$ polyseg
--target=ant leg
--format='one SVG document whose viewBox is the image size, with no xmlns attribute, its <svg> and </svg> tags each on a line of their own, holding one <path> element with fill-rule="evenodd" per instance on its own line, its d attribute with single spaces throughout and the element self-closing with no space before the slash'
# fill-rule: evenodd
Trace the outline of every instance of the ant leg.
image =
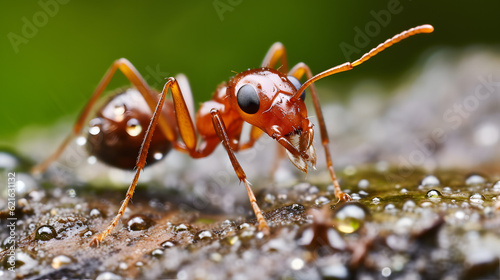
<svg viewBox="0 0 500 280">
<path fill-rule="evenodd" d="M 48 168 L 50 164 L 58 159 L 68 145 L 77 135 L 81 133 L 84 124 L 87 119 L 90 112 L 114 75 L 118 68 L 126 77 L 139 91 L 150 106 L 152 108 L 154 108 L 157 102 L 155 94 L 150 88 L 134 66 L 126 58 L 122 58 L 115 61 L 102 78 L 96 89 L 75 123 L 71 132 L 53 154 L 36 166 L 32 168 L 31 173 L 36 174 L 43 173 Z M 165 120 L 160 119 L 160 126 L 164 132 L 168 139 L 175 139 L 175 132 Z"/>
<path fill-rule="evenodd" d="M 277 69 L 284 74 L 288 73 L 288 65 L 286 53 L 286 50 L 284 46 L 281 42 L 275 42 L 271 47 L 266 54 L 261 65 L 261 67 L 275 68 L 274 67 L 279 59 L 280 60 L 281 60 L 282 65 Z"/>
<path fill-rule="evenodd" d="M 351 200 L 350 196 L 342 191 L 338 182 L 337 177 L 334 170 L 333 163 L 329 146 L 329 139 L 325 123 L 324 118 L 314 84 L 312 84 L 309 86 L 313 103 L 317 116 L 320 128 L 320 132 L 323 146 L 325 151 L 326 161 L 327 165 L 334 188 L 336 197 L 343 201 L 347 201 Z M 308 80 L 313 76 L 311 71 L 309 67 L 304 63 L 299 63 L 290 70 L 289 74 L 300 80 L 305 74 Z"/>
<path fill-rule="evenodd" d="M 254 194 L 251 188 L 251 185 L 247 179 L 246 175 L 238 161 L 231 147 L 230 143 L 230 139 L 227 133 L 226 128 L 223 121 L 219 111 L 216 109 L 212 109 L 210 112 L 212 116 L 213 125 L 216 132 L 220 140 L 225 148 L 227 152 L 234 169 L 240 181 L 244 183 L 249 197 L 249 199 L 258 222 L 258 229 L 267 234 L 269 234 L 270 230 L 268 225 L 262 213 L 262 211 L 258 205 Z"/>
</svg>

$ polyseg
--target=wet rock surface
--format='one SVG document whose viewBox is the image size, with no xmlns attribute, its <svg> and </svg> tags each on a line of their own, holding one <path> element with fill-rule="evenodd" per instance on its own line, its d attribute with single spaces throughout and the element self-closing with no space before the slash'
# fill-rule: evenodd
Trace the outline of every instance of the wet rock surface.
<svg viewBox="0 0 500 280">
<path fill-rule="evenodd" d="M 297 183 L 287 188 L 278 188 L 270 184 L 257 194 L 271 228 L 271 234 L 267 236 L 258 231 L 249 205 L 243 205 L 248 215 L 233 215 L 215 210 L 180 209 L 173 201 L 177 199 L 183 200 L 182 195 L 166 194 L 159 189 L 139 188 L 122 221 L 108 238 L 97 248 L 88 247 L 93 235 L 104 228 L 114 215 L 125 190 L 105 190 L 84 186 L 66 189 L 56 187 L 45 189 L 38 188 L 18 197 L 16 232 L 16 274 L 8 272 L 9 234 L 6 230 L 8 213 L 3 209 L 0 236 L 4 248 L 0 253 L 2 279 L 26 278 L 31 279 L 87 278 L 98 279 L 158 278 L 197 279 L 266 279 L 270 278 L 291 279 L 498 279 L 500 270 L 500 203 L 499 174 L 469 175 L 456 171 L 439 171 L 430 175 L 418 170 L 401 182 L 387 181 L 396 172 L 389 167 L 382 171 L 372 167 L 340 173 L 342 187 L 354 198 L 352 202 L 338 203 L 328 182 L 321 184 Z"/>
</svg>

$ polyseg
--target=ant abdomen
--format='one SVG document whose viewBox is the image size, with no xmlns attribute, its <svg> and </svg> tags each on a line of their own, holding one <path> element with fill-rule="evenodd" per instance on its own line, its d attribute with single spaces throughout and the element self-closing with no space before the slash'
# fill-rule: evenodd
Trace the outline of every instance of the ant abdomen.
<svg viewBox="0 0 500 280">
<path fill-rule="evenodd" d="M 90 153 L 106 164 L 123 169 L 127 169 L 131 170 L 135 167 L 138 155 L 150 121 L 151 120 L 152 112 L 144 99 L 136 89 L 128 89 L 109 99 L 98 111 L 95 118 L 91 119 L 89 123 L 89 131 L 87 141 L 87 148 Z M 151 141 L 147 159 L 148 166 L 160 160 L 169 152 L 172 147 L 171 142 L 167 140 L 161 130 L 157 128 Z M 165 104 L 163 112 L 165 116 L 172 114 L 172 121 L 174 118 L 170 104 Z"/>
</svg>

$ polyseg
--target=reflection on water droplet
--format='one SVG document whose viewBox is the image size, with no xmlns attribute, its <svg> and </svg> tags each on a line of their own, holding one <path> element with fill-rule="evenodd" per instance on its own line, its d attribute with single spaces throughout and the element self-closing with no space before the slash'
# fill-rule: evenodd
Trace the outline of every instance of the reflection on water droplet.
<svg viewBox="0 0 500 280">
<path fill-rule="evenodd" d="M 52 226 L 48 225 L 42 225 L 44 226 L 40 226 L 36 231 L 35 240 L 43 241 L 47 241 L 56 237 L 57 235 L 56 231 L 55 230 Z"/>
<path fill-rule="evenodd" d="M 438 178 L 433 175 L 429 175 L 422 179 L 421 185 L 422 184 L 424 186 L 439 186 L 440 184 L 440 182 Z"/>
<path fill-rule="evenodd" d="M 65 255 L 61 255 L 54 257 L 52 260 L 51 266 L 55 269 L 57 269 L 63 266 L 71 263 L 72 262 L 71 258 Z"/>
<path fill-rule="evenodd" d="M 159 152 L 155 152 L 153 156 L 155 160 L 160 160 L 164 157 L 163 153 Z"/>
<path fill-rule="evenodd" d="M 433 200 L 433 201 L 440 200 L 442 196 L 442 195 L 439 191 L 435 189 L 432 189 L 428 191 L 426 195 L 427 198 Z"/>
<path fill-rule="evenodd" d="M 94 135 L 96 135 L 100 133 L 100 127 L 96 126 L 92 126 L 94 127 L 89 128 L 89 134 Z"/>
<path fill-rule="evenodd" d="M 361 204 L 354 202 L 349 202 L 343 204 L 335 210 L 333 222 L 334 226 L 341 232 L 346 233 L 351 233 L 357 231 L 363 224 L 368 214 L 367 210 Z"/>
<path fill-rule="evenodd" d="M 471 195 L 469 199 L 471 203 L 480 204 L 484 203 L 485 197 L 479 193 L 473 193 L 475 194 Z"/>
<path fill-rule="evenodd" d="M 482 176 L 475 174 L 470 176 L 466 179 L 466 185 L 473 185 L 484 184 L 486 180 Z"/>
<path fill-rule="evenodd" d="M 375 204 L 379 204 L 380 202 L 380 198 L 379 197 L 375 197 L 372 199 L 372 203 Z"/>
<path fill-rule="evenodd" d="M 452 194 L 452 190 L 451 188 L 447 186 L 448 187 L 445 187 L 442 189 L 442 193 L 445 194 Z"/>
<path fill-rule="evenodd" d="M 127 121 L 127 124 L 126 131 L 130 136 L 134 137 L 138 135 L 142 132 L 142 127 L 137 119 L 133 118 L 132 118 Z"/>
<path fill-rule="evenodd" d="M 130 231 L 138 231 L 147 229 L 153 225 L 153 221 L 149 218 L 143 215 L 134 215 L 129 219 L 127 223 L 128 229 Z"/>
<path fill-rule="evenodd" d="M 397 210 L 394 204 L 390 203 L 388 204 L 384 207 L 384 211 L 388 213 L 393 213 L 397 211 Z"/>
<path fill-rule="evenodd" d="M 303 260 L 299 258 L 294 258 L 290 263 L 290 267 L 294 270 L 299 270 L 303 268 L 304 264 L 304 260 Z"/>
</svg>

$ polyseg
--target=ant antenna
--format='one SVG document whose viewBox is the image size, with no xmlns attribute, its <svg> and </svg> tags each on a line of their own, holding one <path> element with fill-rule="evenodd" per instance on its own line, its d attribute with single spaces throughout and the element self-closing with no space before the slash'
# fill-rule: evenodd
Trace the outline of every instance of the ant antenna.
<svg viewBox="0 0 500 280">
<path fill-rule="evenodd" d="M 424 25 L 418 26 L 402 32 L 396 35 L 375 47 L 365 54 L 360 58 L 352 63 L 348 62 L 334 67 L 324 71 L 314 76 L 305 82 L 295 94 L 291 99 L 293 101 L 299 99 L 303 91 L 310 85 L 314 82 L 325 77 L 344 71 L 351 70 L 352 68 L 361 64 L 385 49 L 402 40 L 414 35 L 422 33 L 430 33 L 434 31 L 433 25 L 426 24 Z"/>
</svg>

